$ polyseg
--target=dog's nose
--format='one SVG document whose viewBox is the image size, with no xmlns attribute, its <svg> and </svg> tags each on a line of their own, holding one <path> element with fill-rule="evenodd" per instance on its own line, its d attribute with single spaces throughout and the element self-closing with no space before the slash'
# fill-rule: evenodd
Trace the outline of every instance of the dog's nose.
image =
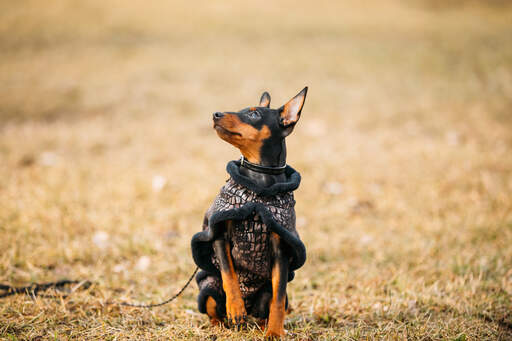
<svg viewBox="0 0 512 341">
<path fill-rule="evenodd" d="M 223 113 L 219 112 L 215 112 L 213 115 L 213 119 L 219 119 L 223 117 L 224 115 Z"/>
</svg>

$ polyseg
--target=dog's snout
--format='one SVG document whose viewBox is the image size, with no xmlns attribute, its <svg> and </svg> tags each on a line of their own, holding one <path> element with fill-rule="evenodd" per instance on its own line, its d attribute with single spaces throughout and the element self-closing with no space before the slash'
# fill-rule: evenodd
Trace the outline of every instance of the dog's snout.
<svg viewBox="0 0 512 341">
<path fill-rule="evenodd" d="M 225 115 L 221 112 L 215 112 L 213 115 L 213 119 L 219 119 L 223 117 Z"/>
</svg>

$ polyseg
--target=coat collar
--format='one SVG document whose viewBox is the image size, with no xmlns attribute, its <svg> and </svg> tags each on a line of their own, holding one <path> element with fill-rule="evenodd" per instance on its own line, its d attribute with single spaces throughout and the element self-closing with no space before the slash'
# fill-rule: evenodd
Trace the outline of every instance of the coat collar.
<svg viewBox="0 0 512 341">
<path fill-rule="evenodd" d="M 297 171 L 290 166 L 285 166 L 284 173 L 287 179 L 283 182 L 279 182 L 267 187 L 263 187 L 257 184 L 250 178 L 240 173 L 241 160 L 231 161 L 227 164 L 226 169 L 228 173 L 235 182 L 260 195 L 267 196 L 271 196 L 296 190 L 300 186 L 301 176 Z"/>
</svg>

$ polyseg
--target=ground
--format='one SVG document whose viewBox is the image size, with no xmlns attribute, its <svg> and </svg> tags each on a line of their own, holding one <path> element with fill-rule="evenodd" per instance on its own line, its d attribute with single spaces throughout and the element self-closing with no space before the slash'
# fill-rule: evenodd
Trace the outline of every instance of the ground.
<svg viewBox="0 0 512 341">
<path fill-rule="evenodd" d="M 504 1 L 437 0 L 340 2 L 271 2 L 63 1 L 3 1 L 0 9 L 0 282 L 16 285 L 65 279 L 92 280 L 91 288 L 75 286 L 66 298 L 14 296 L 0 299 L 0 338 L 11 340 L 48 339 L 116 340 L 129 339 L 259 339 L 262 333 L 252 321 L 242 332 L 210 326 L 206 317 L 197 312 L 195 283 L 175 302 L 150 311 L 109 305 L 109 301 L 158 302 L 180 290 L 194 269 L 189 240 L 201 227 L 203 214 L 226 179 L 225 163 L 240 156 L 234 148 L 218 138 L 212 128 L 211 113 L 256 105 L 263 90 L 272 94 L 272 108 L 283 104 L 307 84 L 309 91 L 301 120 L 288 140 L 288 162 L 304 176 L 301 187 L 296 191 L 297 228 L 308 249 L 308 261 L 288 288 L 292 310 L 285 323 L 289 339 L 308 340 L 410 339 L 415 340 L 512 340 L 512 8 Z"/>
</svg>

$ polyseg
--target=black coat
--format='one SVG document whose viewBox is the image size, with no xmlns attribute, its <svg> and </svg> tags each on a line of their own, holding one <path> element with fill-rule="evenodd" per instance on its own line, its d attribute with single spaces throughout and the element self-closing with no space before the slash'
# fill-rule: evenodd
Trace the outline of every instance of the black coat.
<svg viewBox="0 0 512 341">
<path fill-rule="evenodd" d="M 271 292 L 271 260 L 270 233 L 274 232 L 280 236 L 285 252 L 289 257 L 289 282 L 294 278 L 294 271 L 304 264 L 306 257 L 305 247 L 295 228 L 295 203 L 293 192 L 300 185 L 300 174 L 288 165 L 285 171 L 286 181 L 262 188 L 257 185 L 249 178 L 239 173 L 239 161 L 230 161 L 227 166 L 227 170 L 231 177 L 227 181 L 205 215 L 202 232 L 195 234 L 192 239 L 192 252 L 195 263 L 203 270 L 196 277 L 200 290 L 198 301 L 199 311 L 206 313 L 206 299 L 211 295 L 217 302 L 217 309 L 220 316 L 225 315 L 225 300 L 218 263 L 214 253 L 212 244 L 214 240 L 221 236 L 232 243 L 232 255 L 246 309 L 251 315 L 251 309 L 263 292 Z M 230 236 L 226 230 L 225 223 L 228 219 L 233 222 Z M 252 314 L 263 318 L 266 313 L 256 312 Z"/>
</svg>

